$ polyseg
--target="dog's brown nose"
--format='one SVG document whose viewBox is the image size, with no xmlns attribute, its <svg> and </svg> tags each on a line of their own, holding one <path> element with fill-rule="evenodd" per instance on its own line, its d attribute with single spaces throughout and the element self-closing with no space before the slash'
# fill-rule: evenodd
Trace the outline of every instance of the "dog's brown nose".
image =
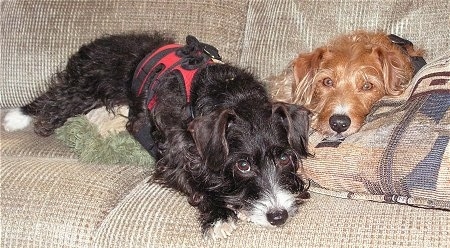
<svg viewBox="0 0 450 248">
<path fill-rule="evenodd" d="M 270 211 L 266 214 L 268 222 L 272 225 L 277 226 L 281 225 L 285 223 L 288 217 L 288 213 L 287 210 L 283 209 L 276 209 Z"/>
<path fill-rule="evenodd" d="M 342 115 L 336 114 L 338 115 L 332 115 L 329 120 L 329 124 L 332 130 L 336 131 L 337 133 L 341 133 L 347 130 L 349 127 L 351 123 L 351 119 L 346 115 Z"/>
</svg>

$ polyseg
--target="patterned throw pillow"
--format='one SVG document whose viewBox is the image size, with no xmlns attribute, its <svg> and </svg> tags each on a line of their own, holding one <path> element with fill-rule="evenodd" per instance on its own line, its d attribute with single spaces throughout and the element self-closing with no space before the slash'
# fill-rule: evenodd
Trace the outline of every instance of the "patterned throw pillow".
<svg viewBox="0 0 450 248">
<path fill-rule="evenodd" d="M 311 134 L 311 151 L 315 156 L 304 161 L 302 172 L 312 181 L 311 190 L 317 192 L 346 198 L 405 204 L 424 207 L 446 209 L 450 211 L 450 54 L 440 59 L 430 63 L 417 74 L 407 92 L 402 97 L 382 99 L 368 117 L 364 126 L 358 133 L 348 137 L 340 143 L 329 143 L 322 141 L 322 137 L 316 133 Z"/>
</svg>

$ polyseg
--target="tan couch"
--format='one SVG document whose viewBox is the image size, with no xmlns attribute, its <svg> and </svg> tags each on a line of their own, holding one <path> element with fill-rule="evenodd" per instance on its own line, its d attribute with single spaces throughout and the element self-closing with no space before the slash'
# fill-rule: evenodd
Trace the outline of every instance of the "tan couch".
<svg viewBox="0 0 450 248">
<path fill-rule="evenodd" d="M 89 164 L 79 162 L 71 150 L 54 137 L 43 138 L 35 135 L 31 129 L 9 133 L 1 129 L 1 247 L 267 247 L 450 247 L 450 212 L 399 205 L 342 199 L 312 192 L 312 198 L 301 207 L 299 214 L 283 227 L 274 229 L 264 229 L 249 223 L 241 223 L 231 238 L 214 242 L 203 240 L 196 218 L 196 212 L 180 194 L 147 182 L 152 168 L 133 165 Z M 410 1 L 307 1 L 257 0 L 241 1 L 225 0 L 133 1 L 115 0 L 83 1 L 79 0 L 41 1 L 5 0 L 1 3 L 1 64 L 0 85 L 2 116 L 6 109 L 23 105 L 45 89 L 46 79 L 58 68 L 63 66 L 67 57 L 81 44 L 102 34 L 133 30 L 167 30 L 177 33 L 181 42 L 186 34 L 194 34 L 204 41 L 215 45 L 226 60 L 250 69 L 263 78 L 280 72 L 299 51 L 307 51 L 338 34 L 356 29 L 385 30 L 407 38 L 428 51 L 426 59 L 432 60 L 448 50 L 450 38 L 450 8 L 448 0 Z"/>
</svg>

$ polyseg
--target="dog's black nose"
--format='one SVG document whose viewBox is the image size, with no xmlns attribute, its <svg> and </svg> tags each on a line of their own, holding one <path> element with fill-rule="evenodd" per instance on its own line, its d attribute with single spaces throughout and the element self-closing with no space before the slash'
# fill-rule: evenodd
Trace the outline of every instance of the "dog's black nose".
<svg viewBox="0 0 450 248">
<path fill-rule="evenodd" d="M 277 209 L 269 211 L 267 214 L 266 214 L 268 222 L 272 225 L 277 226 L 281 225 L 285 223 L 288 217 L 288 213 L 285 209 L 279 210 L 281 209 Z"/>
<path fill-rule="evenodd" d="M 329 120 L 329 124 L 332 130 L 336 131 L 337 133 L 341 133 L 347 130 L 349 127 L 351 123 L 351 119 L 346 115 L 332 115 Z"/>
</svg>

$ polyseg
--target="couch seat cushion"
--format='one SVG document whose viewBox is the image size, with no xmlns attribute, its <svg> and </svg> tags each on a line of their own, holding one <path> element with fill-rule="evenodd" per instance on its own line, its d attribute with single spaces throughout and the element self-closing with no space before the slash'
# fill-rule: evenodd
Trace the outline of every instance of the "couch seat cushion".
<svg viewBox="0 0 450 248">
<path fill-rule="evenodd" d="M 108 213 L 124 195 L 149 173 L 144 167 L 84 164 L 80 164 L 76 159 L 23 156 L 11 156 L 2 154 L 0 181 L 1 185 L 1 243 L 6 247 L 85 247 L 90 244 L 94 233 Z"/>
</svg>

